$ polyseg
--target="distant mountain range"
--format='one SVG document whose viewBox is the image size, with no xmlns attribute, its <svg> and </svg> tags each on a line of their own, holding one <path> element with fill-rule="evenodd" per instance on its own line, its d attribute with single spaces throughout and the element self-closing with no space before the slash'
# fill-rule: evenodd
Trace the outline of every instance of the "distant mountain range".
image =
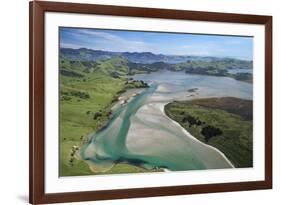
<svg viewBox="0 0 281 205">
<path fill-rule="evenodd" d="M 60 48 L 60 56 L 75 61 L 79 60 L 80 61 L 91 61 L 104 60 L 112 58 L 112 57 L 121 56 L 125 58 L 129 61 L 135 63 L 152 64 L 150 63 L 161 62 L 168 63 L 172 64 L 181 63 L 188 61 L 208 61 L 227 60 L 231 60 L 231 58 L 206 57 L 199 56 L 171 55 L 156 54 L 149 52 L 113 52 L 109 51 L 95 50 L 84 48 L 77 49 L 67 48 Z M 243 60 L 234 59 L 237 61 L 243 61 Z M 244 61 L 246 62 L 252 62 L 250 61 Z"/>
</svg>

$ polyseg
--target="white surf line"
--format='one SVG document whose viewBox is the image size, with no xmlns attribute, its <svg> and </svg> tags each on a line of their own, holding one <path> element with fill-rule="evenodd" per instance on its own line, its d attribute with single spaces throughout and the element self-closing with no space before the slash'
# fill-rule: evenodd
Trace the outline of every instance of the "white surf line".
<svg viewBox="0 0 281 205">
<path fill-rule="evenodd" d="M 195 141 L 196 141 L 204 146 L 216 151 L 221 155 L 232 168 L 236 168 L 235 167 L 231 162 L 225 155 L 225 154 L 221 152 L 221 151 L 214 147 L 210 145 L 208 145 L 199 140 L 192 135 L 177 122 L 173 120 L 166 115 L 164 110 L 164 106 L 169 103 L 169 102 L 165 104 L 160 103 L 156 103 L 154 104 L 158 104 L 160 105 L 160 109 L 163 115 L 173 123 L 179 127 L 184 133 L 187 136 L 191 139 Z"/>
</svg>

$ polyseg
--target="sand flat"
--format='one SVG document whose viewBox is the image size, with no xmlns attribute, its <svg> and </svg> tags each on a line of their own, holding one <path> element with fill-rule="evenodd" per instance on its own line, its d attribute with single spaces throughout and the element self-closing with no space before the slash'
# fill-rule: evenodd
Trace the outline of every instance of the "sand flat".
<svg viewBox="0 0 281 205">
<path fill-rule="evenodd" d="M 149 103 L 141 107 L 136 114 L 131 120 L 131 125 L 127 137 L 126 145 L 130 153 L 157 157 L 161 158 L 162 157 L 169 162 L 180 169 L 192 169 L 190 162 L 200 161 L 206 169 L 223 168 L 232 168 L 233 166 L 229 160 L 218 150 L 199 141 L 195 138 L 178 124 L 166 116 L 163 111 L 165 103 L 160 103 L 157 102 L 153 103 Z"/>
</svg>

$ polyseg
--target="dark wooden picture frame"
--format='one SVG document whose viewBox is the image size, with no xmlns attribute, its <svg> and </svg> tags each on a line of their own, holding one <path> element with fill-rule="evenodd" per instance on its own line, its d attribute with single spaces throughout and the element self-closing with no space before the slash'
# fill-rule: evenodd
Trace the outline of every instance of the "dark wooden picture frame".
<svg viewBox="0 0 281 205">
<path fill-rule="evenodd" d="M 35 1 L 30 3 L 29 7 L 30 11 L 30 34 L 29 38 L 30 46 L 30 126 L 30 142 L 29 161 L 30 159 L 29 172 L 29 197 L 30 203 L 36 204 L 95 200 L 113 199 L 143 197 L 189 194 L 219 192 L 262 189 L 268 189 L 272 188 L 272 16 L 249 15 L 218 13 L 191 11 L 128 7 L 82 4 L 68 3 L 46 2 Z M 44 77 L 44 16 L 45 12 L 61 12 L 85 14 L 93 14 L 134 17 L 189 20 L 217 22 L 256 24 L 265 25 L 265 119 L 265 181 L 258 181 L 194 185 L 159 187 L 114 190 L 60 193 L 46 194 L 44 188 L 44 166 L 44 156 L 45 152 L 44 143 L 44 108 L 45 104 Z"/>
</svg>

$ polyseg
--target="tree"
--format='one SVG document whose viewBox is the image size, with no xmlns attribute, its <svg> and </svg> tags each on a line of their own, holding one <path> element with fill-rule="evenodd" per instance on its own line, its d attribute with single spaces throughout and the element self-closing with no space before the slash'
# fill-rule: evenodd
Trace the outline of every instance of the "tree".
<svg viewBox="0 0 281 205">
<path fill-rule="evenodd" d="M 183 124 L 184 123 L 188 122 L 189 123 L 189 127 L 192 127 L 194 125 L 200 125 L 202 124 L 202 120 L 201 122 L 198 118 L 196 118 L 190 115 L 186 115 L 182 120 Z M 180 114 L 182 114 L 181 112 Z M 183 113 L 184 115 L 184 112 Z"/>
<path fill-rule="evenodd" d="M 210 138 L 214 137 L 215 136 L 221 135 L 222 133 L 222 131 L 218 128 L 217 128 L 209 125 L 205 127 L 201 130 L 201 134 L 205 137 L 205 141 L 208 142 Z"/>
<path fill-rule="evenodd" d="M 93 119 L 95 119 L 95 120 L 100 117 L 102 116 L 101 112 L 96 112 L 94 115 Z"/>
</svg>

